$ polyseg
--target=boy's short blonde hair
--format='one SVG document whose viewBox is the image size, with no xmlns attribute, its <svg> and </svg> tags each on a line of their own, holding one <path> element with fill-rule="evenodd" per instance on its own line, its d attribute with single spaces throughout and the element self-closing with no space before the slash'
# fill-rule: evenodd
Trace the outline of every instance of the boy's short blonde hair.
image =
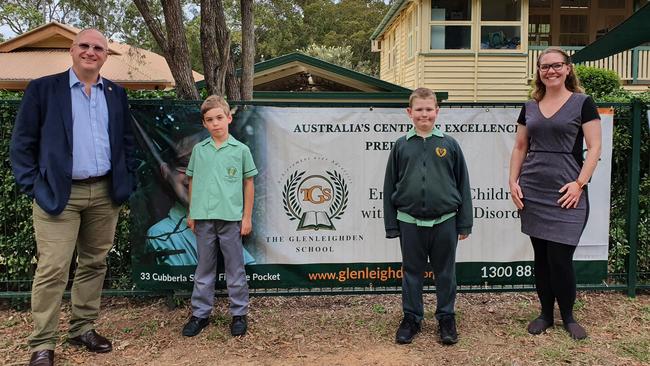
<svg viewBox="0 0 650 366">
<path fill-rule="evenodd" d="M 209 110 L 216 108 L 221 108 L 226 115 L 230 115 L 230 109 L 229 105 L 223 97 L 218 95 L 211 95 L 205 99 L 200 108 L 202 118 Z"/>
<path fill-rule="evenodd" d="M 416 88 L 411 94 L 409 98 L 409 107 L 412 107 L 413 103 L 413 100 L 417 98 L 420 99 L 433 99 L 434 102 L 437 107 L 438 105 L 437 99 L 435 94 L 431 89 L 427 88 Z"/>
</svg>

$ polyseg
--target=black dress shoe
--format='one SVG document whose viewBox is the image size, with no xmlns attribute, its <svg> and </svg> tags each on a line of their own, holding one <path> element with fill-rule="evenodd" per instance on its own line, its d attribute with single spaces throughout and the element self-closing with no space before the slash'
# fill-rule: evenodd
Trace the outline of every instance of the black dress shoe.
<svg viewBox="0 0 650 366">
<path fill-rule="evenodd" d="M 439 330 L 441 342 L 445 345 L 450 345 L 454 344 L 458 342 L 458 336 L 456 327 L 455 316 L 453 315 L 447 315 L 442 317 L 439 321 Z"/>
<path fill-rule="evenodd" d="M 39 350 L 41 351 L 36 351 L 32 353 L 30 359 L 29 366 L 54 366 L 54 350 Z"/>
<path fill-rule="evenodd" d="M 209 318 L 200 318 L 192 316 L 185 325 L 182 331 L 183 336 L 192 337 L 198 335 L 204 327 L 205 328 L 209 323 Z"/>
<path fill-rule="evenodd" d="M 79 336 L 68 339 L 68 343 L 78 346 L 85 346 L 89 351 L 99 353 L 104 353 L 112 351 L 112 345 L 110 341 L 106 338 L 96 333 L 94 329 L 92 329 Z"/>
<path fill-rule="evenodd" d="M 247 328 L 247 319 L 245 315 L 243 316 L 233 316 L 232 321 L 230 327 L 231 334 L 233 337 L 242 336 L 246 334 Z"/>
<path fill-rule="evenodd" d="M 407 344 L 411 343 L 416 334 L 420 332 L 421 328 L 420 324 L 412 314 L 405 314 L 405 315 L 396 333 L 396 337 L 395 341 L 399 344 Z"/>
</svg>

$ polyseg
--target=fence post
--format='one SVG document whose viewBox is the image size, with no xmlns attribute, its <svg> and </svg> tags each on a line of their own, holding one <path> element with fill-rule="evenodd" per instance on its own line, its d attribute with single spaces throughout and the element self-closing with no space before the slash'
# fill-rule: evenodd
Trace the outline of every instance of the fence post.
<svg viewBox="0 0 650 366">
<path fill-rule="evenodd" d="M 639 212 L 639 193 L 640 171 L 640 155 L 641 133 L 641 113 L 642 105 L 639 99 L 633 98 L 632 103 L 631 153 L 628 178 L 628 199 L 627 206 L 628 210 L 627 219 L 627 239 L 629 247 L 628 264 L 627 270 L 628 274 L 627 283 L 627 293 L 629 297 L 635 297 L 636 293 L 638 265 L 638 234 Z"/>
<path fill-rule="evenodd" d="M 638 77 L 639 69 L 639 51 L 638 47 L 636 47 L 632 49 L 632 83 L 636 85 Z"/>
</svg>

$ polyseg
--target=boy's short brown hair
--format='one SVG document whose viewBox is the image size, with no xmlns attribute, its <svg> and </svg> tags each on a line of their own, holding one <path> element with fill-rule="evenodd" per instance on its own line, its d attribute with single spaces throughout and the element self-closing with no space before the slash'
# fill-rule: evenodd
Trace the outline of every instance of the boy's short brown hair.
<svg viewBox="0 0 650 366">
<path fill-rule="evenodd" d="M 427 88 L 416 88 L 411 94 L 409 98 L 409 107 L 412 107 L 413 103 L 413 100 L 417 98 L 420 99 L 433 99 L 437 107 L 438 105 L 437 99 L 435 94 L 431 89 Z"/>
<path fill-rule="evenodd" d="M 202 118 L 209 110 L 216 108 L 221 108 L 226 115 L 230 115 L 230 109 L 229 105 L 223 97 L 218 95 L 211 95 L 205 99 L 200 108 Z"/>
</svg>

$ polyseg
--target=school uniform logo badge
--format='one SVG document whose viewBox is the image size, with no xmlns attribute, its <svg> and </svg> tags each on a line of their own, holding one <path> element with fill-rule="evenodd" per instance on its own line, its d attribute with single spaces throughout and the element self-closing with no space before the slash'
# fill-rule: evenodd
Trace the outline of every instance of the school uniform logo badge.
<svg viewBox="0 0 650 366">
<path fill-rule="evenodd" d="M 436 147 L 435 150 L 437 156 L 441 158 L 445 157 L 447 153 L 447 149 L 445 148 Z"/>
<path fill-rule="evenodd" d="M 333 220 L 340 220 L 348 207 L 349 193 L 348 186 L 343 175 L 336 170 L 326 170 L 322 173 L 298 169 L 288 175 L 282 189 L 283 207 L 289 219 L 298 221 L 296 230 L 336 230 Z"/>
</svg>

